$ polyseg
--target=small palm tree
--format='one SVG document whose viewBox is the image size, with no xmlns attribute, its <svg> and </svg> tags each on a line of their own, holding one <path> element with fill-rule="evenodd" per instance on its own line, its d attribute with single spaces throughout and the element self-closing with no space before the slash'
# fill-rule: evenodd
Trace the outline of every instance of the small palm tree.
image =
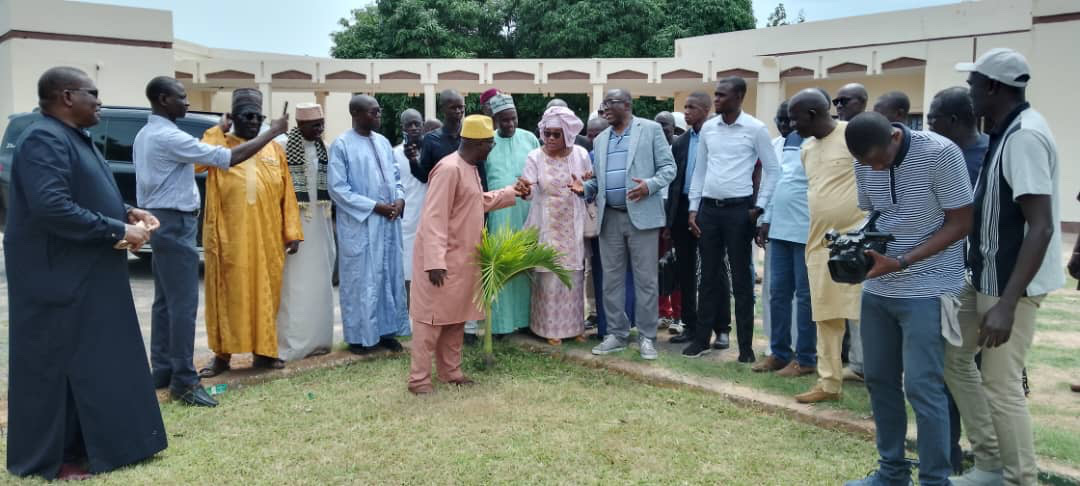
<svg viewBox="0 0 1080 486">
<path fill-rule="evenodd" d="M 481 273 L 474 301 L 484 310 L 486 317 L 484 325 L 484 363 L 489 367 L 494 365 L 491 313 L 492 306 L 499 293 L 510 280 L 519 274 L 530 271 L 535 268 L 543 268 L 557 275 L 564 285 L 570 288 L 572 284 L 569 271 L 560 264 L 559 259 L 562 254 L 548 244 L 540 243 L 537 229 L 529 228 L 518 231 L 514 231 L 504 226 L 492 234 L 484 229 L 482 241 L 478 246 L 476 260 Z"/>
</svg>

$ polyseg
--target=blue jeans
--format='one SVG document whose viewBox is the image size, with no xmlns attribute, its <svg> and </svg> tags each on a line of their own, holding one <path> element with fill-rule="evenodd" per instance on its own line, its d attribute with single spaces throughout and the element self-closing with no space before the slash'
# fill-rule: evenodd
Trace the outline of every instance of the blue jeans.
<svg viewBox="0 0 1080 486">
<path fill-rule="evenodd" d="M 782 362 L 789 362 L 794 358 L 803 367 L 816 367 L 816 329 L 811 319 L 811 311 L 810 292 L 807 269 L 805 262 L 805 245 L 782 240 L 771 240 L 769 252 L 770 290 L 769 300 L 771 325 L 770 347 L 772 355 Z M 791 339 L 792 304 L 793 296 L 796 301 L 796 321 L 798 333 L 796 348 L 793 353 Z"/>
<path fill-rule="evenodd" d="M 918 439 L 919 483 L 927 486 L 948 485 L 948 476 L 951 472 L 949 436 L 950 424 L 944 381 L 944 341 L 941 334 L 939 298 L 889 298 L 863 292 L 861 311 L 861 335 L 864 352 L 865 381 L 869 391 L 875 425 L 881 477 L 891 484 L 907 484 L 910 473 L 905 456 L 905 439 L 907 424 L 904 393 L 915 411 Z"/>
<path fill-rule="evenodd" d="M 193 358 L 199 295 L 199 256 L 196 246 L 196 238 L 199 218 L 197 214 L 163 209 L 150 209 L 160 223 L 160 227 L 152 233 L 150 242 L 153 250 L 152 264 L 155 286 L 155 291 L 151 317 L 151 346 L 150 359 L 152 371 L 155 376 L 171 376 L 171 387 L 174 391 L 181 392 L 200 381 L 194 369 Z"/>
<path fill-rule="evenodd" d="M 607 332 L 607 326 L 606 313 L 602 301 L 603 297 L 603 272 L 600 257 L 599 242 L 599 238 L 592 238 L 588 240 L 592 250 L 591 267 L 592 278 L 594 289 L 594 295 L 597 302 L 596 308 L 597 316 L 597 333 L 598 337 L 603 338 Z M 635 301 L 634 292 L 633 275 L 628 267 L 626 274 L 626 307 L 630 324 L 632 328 L 635 323 Z"/>
</svg>

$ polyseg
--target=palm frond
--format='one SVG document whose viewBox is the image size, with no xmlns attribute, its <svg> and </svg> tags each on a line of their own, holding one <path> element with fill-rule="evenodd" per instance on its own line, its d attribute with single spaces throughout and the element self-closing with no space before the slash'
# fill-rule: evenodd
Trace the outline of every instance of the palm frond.
<svg viewBox="0 0 1080 486">
<path fill-rule="evenodd" d="M 536 268 L 542 268 L 556 274 L 568 289 L 572 285 L 569 271 L 560 264 L 561 253 L 549 245 L 539 242 L 538 229 L 532 228 L 514 231 L 505 226 L 492 233 L 484 230 L 482 240 L 476 251 L 476 262 L 480 270 L 480 276 L 474 300 L 482 308 L 489 309 L 502 289 L 513 277 Z"/>
</svg>

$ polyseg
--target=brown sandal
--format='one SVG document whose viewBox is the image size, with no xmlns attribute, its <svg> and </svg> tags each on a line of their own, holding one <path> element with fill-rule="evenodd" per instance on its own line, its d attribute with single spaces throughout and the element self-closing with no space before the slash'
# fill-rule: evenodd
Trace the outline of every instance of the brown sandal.
<svg viewBox="0 0 1080 486">
<path fill-rule="evenodd" d="M 230 362 L 215 356 L 209 367 L 199 370 L 198 374 L 200 378 L 209 378 L 217 376 L 231 369 Z"/>
</svg>

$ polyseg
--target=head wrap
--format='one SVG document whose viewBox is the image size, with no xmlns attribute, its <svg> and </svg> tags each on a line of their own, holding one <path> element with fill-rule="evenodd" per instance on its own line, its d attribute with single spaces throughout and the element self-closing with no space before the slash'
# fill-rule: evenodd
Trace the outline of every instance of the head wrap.
<svg viewBox="0 0 1080 486">
<path fill-rule="evenodd" d="M 299 103 L 296 107 L 296 122 L 319 120 L 325 119 L 322 108 L 318 103 Z"/>
<path fill-rule="evenodd" d="M 480 95 L 479 102 L 482 104 L 487 103 L 491 98 L 501 93 L 497 88 L 493 88 L 485 91 Z"/>
<path fill-rule="evenodd" d="M 570 109 L 560 106 L 553 106 L 545 111 L 540 122 L 539 121 L 538 127 L 541 132 L 546 128 L 557 128 L 562 130 L 564 139 L 568 147 L 572 145 L 576 136 L 580 133 L 583 128 L 583 123 Z"/>
<path fill-rule="evenodd" d="M 488 101 L 488 105 L 491 110 L 492 115 L 508 109 L 514 109 L 515 107 L 513 99 L 510 95 L 500 93 L 494 96 Z"/>
<path fill-rule="evenodd" d="M 464 117 L 461 133 L 461 138 L 472 139 L 488 139 L 493 138 L 495 133 L 493 127 L 492 118 L 484 115 L 475 114 Z"/>
<path fill-rule="evenodd" d="M 259 90 L 251 88 L 241 88 L 233 91 L 232 98 L 232 108 L 235 112 L 240 106 L 253 105 L 261 109 L 262 107 L 262 94 Z"/>
</svg>

